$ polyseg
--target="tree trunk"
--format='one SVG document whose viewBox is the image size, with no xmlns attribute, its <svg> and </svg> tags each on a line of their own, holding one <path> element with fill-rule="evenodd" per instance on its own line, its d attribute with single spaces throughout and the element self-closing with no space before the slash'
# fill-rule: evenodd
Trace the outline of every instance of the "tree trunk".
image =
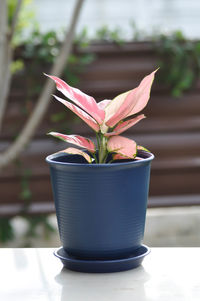
<svg viewBox="0 0 200 301">
<path fill-rule="evenodd" d="M 8 60 L 8 38 L 7 9 L 7 5 L 6 0 L 1 0 L 0 3 L 0 129 L 5 109 L 6 104 L 5 89 L 5 84 L 7 80 L 7 74 L 8 64 L 7 66 Z"/>
<path fill-rule="evenodd" d="M 49 103 L 49 99 L 55 88 L 54 82 L 48 79 L 45 84 L 34 110 L 32 114 L 22 130 L 18 137 L 0 156 L 0 170 L 7 165 L 18 156 L 29 142 L 46 111 Z M 58 56 L 55 61 L 50 73 L 58 77 L 62 74 L 71 51 L 76 25 L 78 21 L 79 16 L 84 0 L 77 0 L 70 25 L 69 31 L 67 33 L 64 41 L 61 47 L 60 52 Z"/>
<path fill-rule="evenodd" d="M 13 48 L 12 41 L 17 23 L 19 14 L 22 4 L 22 0 L 18 0 L 17 2 L 15 11 L 12 19 L 10 31 L 9 33 L 8 22 L 8 17 L 7 19 L 8 14 L 6 0 L 0 0 L 0 64 L 1 68 L 0 73 L 0 132 L 2 125 L 3 119 L 5 112 L 6 106 L 8 99 L 9 89 L 10 91 L 11 75 L 10 66 L 12 61 L 13 55 Z"/>
</svg>

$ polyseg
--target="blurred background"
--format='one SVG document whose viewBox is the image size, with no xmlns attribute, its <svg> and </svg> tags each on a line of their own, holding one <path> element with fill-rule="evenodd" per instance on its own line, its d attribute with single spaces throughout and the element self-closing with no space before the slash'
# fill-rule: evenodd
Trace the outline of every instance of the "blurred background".
<svg viewBox="0 0 200 301">
<path fill-rule="evenodd" d="M 150 101 L 144 112 L 147 118 L 126 132 L 126 136 L 132 138 L 155 154 L 155 159 L 152 168 L 145 240 L 149 246 L 200 246 L 200 70 L 200 2 L 196 0 L 126 0 L 119 2 L 112 0 L 85 0 L 80 10 L 73 39 L 73 43 L 70 55 L 63 60 L 62 78 L 71 85 L 79 88 L 99 100 L 108 99 L 137 86 L 143 77 L 159 67 L 154 83 Z M 70 27 L 76 1 L 30 0 L 3 0 L 0 4 L 0 130 L 0 247 L 59 246 L 59 241 L 48 167 L 45 161 L 45 156 L 67 147 L 64 143 L 45 135 L 50 131 L 56 131 L 68 134 L 78 134 L 92 138 L 93 132 L 60 104 L 52 100 L 51 91 L 46 92 L 47 105 L 39 120 L 33 128 L 29 140 L 23 130 L 32 115 L 43 92 L 46 79 L 42 72 L 49 73 L 60 54 L 61 47 L 66 38 L 66 32 Z M 25 146 L 20 148 L 20 142 Z"/>
</svg>

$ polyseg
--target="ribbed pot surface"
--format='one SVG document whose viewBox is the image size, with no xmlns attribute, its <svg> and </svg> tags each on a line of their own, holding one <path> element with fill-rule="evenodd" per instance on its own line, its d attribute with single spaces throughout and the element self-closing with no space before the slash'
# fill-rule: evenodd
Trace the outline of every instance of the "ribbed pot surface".
<svg viewBox="0 0 200 301">
<path fill-rule="evenodd" d="M 49 156 L 46 160 L 50 165 L 51 178 L 59 230 L 61 241 L 65 250 L 71 255 L 82 258 L 96 258 L 100 259 L 117 258 L 128 256 L 137 248 L 141 245 L 143 239 L 146 213 L 149 184 L 150 168 L 151 162 L 154 156 L 146 152 L 144 160 L 110 164 L 92 164 L 82 163 L 80 156 L 62 154 Z"/>
</svg>

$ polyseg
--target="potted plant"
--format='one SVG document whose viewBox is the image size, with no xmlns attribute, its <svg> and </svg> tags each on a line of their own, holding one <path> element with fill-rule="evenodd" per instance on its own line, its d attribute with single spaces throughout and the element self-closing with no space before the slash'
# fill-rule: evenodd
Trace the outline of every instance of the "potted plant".
<svg viewBox="0 0 200 301">
<path fill-rule="evenodd" d="M 96 132 L 97 148 L 92 140 L 76 135 L 66 135 L 52 131 L 49 134 L 62 140 L 78 146 L 79 148 L 70 147 L 53 155 L 48 156 L 45 160 L 49 163 L 58 225 L 62 247 L 55 253 L 69 269 L 90 272 L 105 272 L 125 270 L 133 268 L 139 265 L 145 255 L 149 252 L 149 248 L 142 244 L 144 232 L 151 162 L 155 156 L 133 140 L 120 136 L 123 132 L 144 118 L 144 114 L 137 115 L 147 104 L 150 96 L 150 92 L 156 70 L 143 79 L 138 87 L 134 89 L 119 95 L 112 100 L 104 100 L 97 103 L 94 98 L 69 85 L 57 77 L 48 75 L 56 84 L 58 90 L 73 102 L 65 100 L 57 96 L 53 96 L 77 115 Z"/>
</svg>

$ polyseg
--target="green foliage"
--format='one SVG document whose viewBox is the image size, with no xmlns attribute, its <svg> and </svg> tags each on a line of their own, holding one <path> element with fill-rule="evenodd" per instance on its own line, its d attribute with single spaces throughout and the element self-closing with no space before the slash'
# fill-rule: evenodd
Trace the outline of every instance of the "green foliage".
<svg viewBox="0 0 200 301">
<path fill-rule="evenodd" d="M 22 242 L 17 245 L 20 247 L 30 247 L 32 246 L 31 239 L 34 238 L 41 236 L 46 240 L 50 239 L 50 234 L 55 233 L 55 229 L 49 221 L 49 219 L 48 215 L 42 215 L 32 216 L 25 214 L 21 214 L 17 216 L 21 216 L 27 223 L 27 229 L 23 235 L 22 238 Z M 13 222 L 14 217 L 2 217 L 4 218 L 0 218 L 0 243 L 6 243 L 14 239 L 15 237 L 15 231 L 14 227 Z"/>
<path fill-rule="evenodd" d="M 132 31 L 132 41 L 146 41 L 152 38 L 152 37 L 150 38 L 145 31 L 144 31 L 140 29 L 139 30 L 135 22 L 133 21 L 131 21 L 130 24 Z"/>
<path fill-rule="evenodd" d="M 19 14 L 12 42 L 12 46 L 15 48 L 18 47 L 23 44 L 25 37 L 25 33 L 28 28 L 29 30 L 35 26 L 36 26 L 35 15 L 32 4 L 32 0 L 23 0 L 21 8 Z M 8 23 L 9 29 L 10 29 L 15 12 L 17 4 L 17 0 L 7 0 L 8 8 Z M 24 69 L 24 63 L 23 59 L 16 59 L 18 60 L 13 60 L 11 63 L 11 73 L 14 74 Z"/>
<path fill-rule="evenodd" d="M 159 77 L 161 82 L 168 86 L 171 92 L 174 97 L 179 97 L 186 91 L 191 88 L 200 74 L 200 42 L 196 42 L 188 40 L 180 31 L 176 31 L 170 35 L 165 35 L 163 34 L 155 38 L 155 47 L 156 51 L 159 56 L 159 60 L 158 64 L 160 67 L 160 73 Z"/>
<path fill-rule="evenodd" d="M 22 59 L 18 59 L 14 61 L 11 63 L 11 73 L 14 74 L 24 69 L 24 61 Z"/>
<path fill-rule="evenodd" d="M 33 30 L 30 35 L 28 39 L 24 42 L 24 47 L 23 52 L 22 54 L 24 58 L 32 59 L 36 59 L 37 61 L 49 63 L 53 63 L 53 62 L 55 58 L 58 54 L 59 48 L 58 50 L 59 44 L 59 42 L 57 34 L 55 31 L 50 31 L 42 34 L 38 27 L 37 29 Z"/>
<path fill-rule="evenodd" d="M 90 40 L 88 36 L 88 31 L 86 27 L 83 27 L 83 28 L 80 33 L 78 33 L 75 37 L 74 41 L 75 45 L 77 45 L 81 48 L 83 49 L 88 47 L 90 43 Z"/>
<path fill-rule="evenodd" d="M 155 33 L 150 36 L 143 31 L 138 29 L 133 20 L 130 24 L 133 30 L 132 41 L 151 40 L 155 43 L 155 48 L 159 58 L 158 64 L 160 67 L 160 81 L 168 86 L 173 96 L 178 97 L 185 91 L 192 87 L 199 75 L 200 63 L 200 42 L 195 43 L 187 39 L 180 30 L 168 35 Z M 57 32 L 53 30 L 45 33 L 41 32 L 35 20 L 35 14 L 31 0 L 23 0 L 23 4 L 21 9 L 14 39 L 14 45 L 23 45 L 22 57 L 12 63 L 11 68 L 12 73 L 16 73 L 26 67 L 24 63 L 24 59 L 30 61 L 26 72 L 28 77 L 27 82 L 29 94 L 26 98 L 31 99 L 34 94 L 40 92 L 43 84 L 41 80 L 38 80 L 38 70 L 37 66 L 43 65 L 52 64 L 58 54 L 61 41 L 64 35 L 63 31 Z M 111 29 L 106 24 L 96 31 L 95 35 L 92 39 L 88 37 L 88 31 L 86 27 L 75 37 L 75 48 L 87 48 L 91 41 L 101 41 L 115 43 L 121 46 L 124 42 L 123 33 L 120 28 Z M 79 82 L 80 75 L 87 65 L 94 61 L 95 57 L 92 53 L 85 53 L 78 56 L 75 50 L 70 57 L 68 64 L 64 71 L 64 79 L 72 85 L 77 86 Z M 8 4 L 8 19 L 10 25 L 17 4 L 17 0 L 7 0 Z M 30 38 L 25 39 L 25 32 L 28 28 Z"/>
<path fill-rule="evenodd" d="M 35 14 L 32 3 L 34 1 L 30 0 L 23 0 L 18 19 L 14 36 L 13 44 L 14 46 L 18 46 L 23 43 L 23 41 L 25 37 L 25 31 L 36 26 Z M 17 3 L 17 0 L 7 0 L 8 8 L 8 23 L 10 27 L 11 25 L 12 21 L 15 11 Z"/>
<path fill-rule="evenodd" d="M 35 70 L 37 74 L 37 66 L 42 66 L 40 65 L 46 66 L 53 63 L 59 52 L 59 48 L 61 43 L 60 38 L 60 34 L 55 31 L 50 31 L 43 34 L 38 28 L 31 33 L 30 38 L 25 41 L 23 50 L 22 55 L 24 59 L 31 60 L 32 65 L 29 64 L 29 67 L 27 71 L 31 72 L 30 76 L 35 74 Z M 79 41 L 76 39 L 75 43 L 76 45 L 73 52 L 69 57 L 68 64 L 64 71 L 64 76 L 67 81 L 72 85 L 76 85 L 79 81 L 79 77 L 80 73 L 84 70 L 87 65 L 91 63 L 94 59 L 94 55 L 85 53 L 77 55 L 75 48 L 81 48 L 86 47 L 87 43 L 83 41 L 85 37 L 85 31 L 81 33 L 84 35 L 82 38 L 79 34 Z M 35 85 L 34 88 L 35 91 Z"/>
<path fill-rule="evenodd" d="M 119 45 L 121 45 L 125 42 L 124 41 L 122 37 L 122 33 L 120 29 L 118 28 L 111 30 L 106 24 L 96 31 L 96 32 L 94 41 L 95 40 L 109 42 L 115 43 Z"/>
<path fill-rule="evenodd" d="M 200 42 L 191 40 L 185 37 L 183 33 L 179 30 L 171 33 L 165 34 L 158 31 L 154 32 L 150 35 L 138 29 L 134 22 L 132 22 L 131 25 L 133 32 L 133 41 L 148 41 L 153 42 L 154 46 L 158 59 L 156 66 L 160 66 L 158 81 L 168 87 L 170 92 L 173 97 L 179 97 L 186 91 L 193 87 L 200 74 Z"/>
<path fill-rule="evenodd" d="M 14 230 L 11 223 L 11 219 L 6 217 L 2 217 L 4 218 L 0 218 L 0 242 L 6 243 L 7 242 L 13 239 L 14 237 Z"/>
</svg>

